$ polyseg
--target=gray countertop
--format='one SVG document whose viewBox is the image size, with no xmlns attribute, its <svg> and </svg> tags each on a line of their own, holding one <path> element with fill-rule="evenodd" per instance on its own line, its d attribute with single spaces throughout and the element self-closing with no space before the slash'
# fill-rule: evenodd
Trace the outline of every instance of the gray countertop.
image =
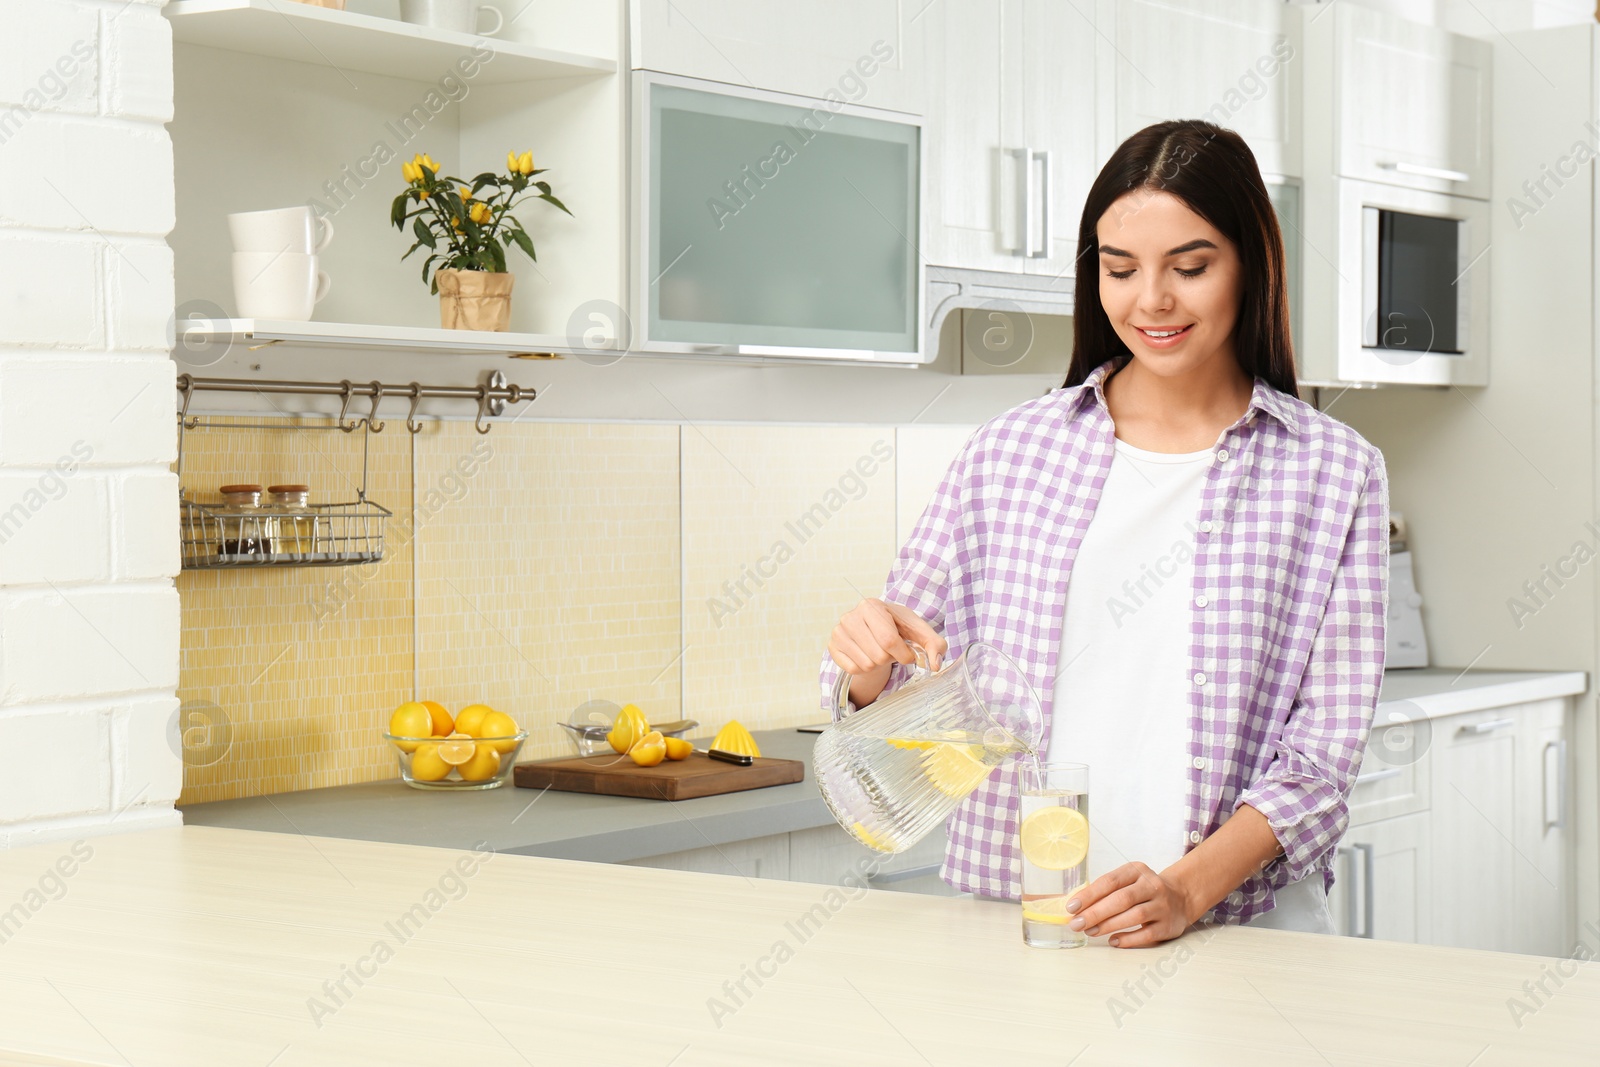
<svg viewBox="0 0 1600 1067">
<path fill-rule="evenodd" d="M 619 862 L 834 824 L 815 784 L 810 755 L 817 735 L 788 728 L 753 732 L 764 755 L 802 760 L 806 766 L 803 782 L 673 802 L 505 787 L 493 790 L 453 793 L 412 789 L 398 779 L 182 806 L 185 824 L 468 849 L 483 840 L 496 852 L 604 862 Z M 1461 671 L 1450 667 L 1387 671 L 1380 699 L 1379 722 L 1459 713 L 1581 693 L 1587 688 L 1583 671 Z"/>
<path fill-rule="evenodd" d="M 182 806 L 184 823 L 189 824 L 466 849 L 483 840 L 496 852 L 606 862 L 618 862 L 832 824 L 833 819 L 812 778 L 811 754 L 817 735 L 790 729 L 752 731 L 763 756 L 802 760 L 806 766 L 802 782 L 673 802 L 503 786 L 492 790 L 452 792 L 418 790 L 397 779 Z"/>
</svg>

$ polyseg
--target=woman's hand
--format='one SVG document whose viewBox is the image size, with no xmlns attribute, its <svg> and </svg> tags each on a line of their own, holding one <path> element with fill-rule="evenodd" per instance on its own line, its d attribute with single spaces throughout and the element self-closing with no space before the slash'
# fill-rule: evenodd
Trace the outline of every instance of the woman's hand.
<svg viewBox="0 0 1600 1067">
<path fill-rule="evenodd" d="M 1182 935 L 1191 923 L 1188 897 L 1174 877 L 1157 873 L 1142 862 L 1128 862 L 1092 881 L 1075 895 L 1067 908 L 1077 915 L 1068 925 L 1091 936 L 1111 934 L 1109 945 L 1130 948 L 1152 945 Z"/>
<path fill-rule="evenodd" d="M 877 698 L 888 681 L 888 665 L 894 662 L 912 664 L 917 658 L 907 642 L 914 641 L 927 651 L 930 670 L 938 670 L 949 644 L 923 618 L 910 608 L 875 598 L 866 598 L 841 617 L 830 638 L 828 649 L 835 664 L 855 679 L 851 686 L 850 696 L 859 708 Z"/>
</svg>

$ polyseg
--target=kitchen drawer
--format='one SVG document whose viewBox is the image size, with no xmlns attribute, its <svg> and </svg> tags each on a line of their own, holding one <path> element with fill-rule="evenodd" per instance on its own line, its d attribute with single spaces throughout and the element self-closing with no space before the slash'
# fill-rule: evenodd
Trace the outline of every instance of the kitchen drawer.
<svg viewBox="0 0 1600 1067">
<path fill-rule="evenodd" d="M 1374 727 L 1371 732 L 1359 773 L 1349 793 L 1348 802 L 1351 826 L 1366 825 L 1380 820 L 1427 810 L 1429 806 L 1429 762 L 1426 756 L 1433 737 L 1432 722 L 1421 720 Z"/>
</svg>

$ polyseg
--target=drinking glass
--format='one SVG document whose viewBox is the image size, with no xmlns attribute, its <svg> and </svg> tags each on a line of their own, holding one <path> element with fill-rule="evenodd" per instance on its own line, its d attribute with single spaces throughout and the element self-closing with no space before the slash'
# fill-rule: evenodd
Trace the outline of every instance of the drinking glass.
<svg viewBox="0 0 1600 1067">
<path fill-rule="evenodd" d="M 1069 900 L 1085 886 L 1090 839 L 1088 812 L 1088 768 L 1087 764 L 1023 760 L 1018 763 L 1020 810 L 1019 825 L 1022 877 L 1023 941 L 1033 948 L 1081 948 L 1087 941 L 1086 935 L 1067 926 L 1075 916 L 1066 910 Z"/>
</svg>

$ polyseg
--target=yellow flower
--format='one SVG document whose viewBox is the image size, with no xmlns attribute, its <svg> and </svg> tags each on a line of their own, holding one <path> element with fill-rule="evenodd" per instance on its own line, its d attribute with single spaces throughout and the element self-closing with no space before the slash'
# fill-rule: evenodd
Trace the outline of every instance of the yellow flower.
<svg viewBox="0 0 1600 1067">
<path fill-rule="evenodd" d="M 519 172 L 519 165 L 515 151 L 508 152 L 507 161 L 508 169 L 510 173 L 514 174 Z"/>
<path fill-rule="evenodd" d="M 420 163 L 437 174 L 439 166 L 430 155 L 422 152 L 417 158 Z"/>
<path fill-rule="evenodd" d="M 471 190 L 464 186 L 460 188 L 460 196 L 464 204 L 468 204 L 472 202 Z"/>
<path fill-rule="evenodd" d="M 420 170 L 414 162 L 402 162 L 402 175 L 408 183 L 414 183 L 420 181 L 422 177 Z"/>
<path fill-rule="evenodd" d="M 531 151 L 525 151 L 518 159 L 518 165 L 516 169 L 525 175 L 531 174 L 534 168 Z"/>
<path fill-rule="evenodd" d="M 492 216 L 491 210 L 488 205 L 481 202 L 475 202 L 471 204 L 469 211 L 469 217 L 476 223 L 480 225 L 487 224 Z"/>
</svg>

